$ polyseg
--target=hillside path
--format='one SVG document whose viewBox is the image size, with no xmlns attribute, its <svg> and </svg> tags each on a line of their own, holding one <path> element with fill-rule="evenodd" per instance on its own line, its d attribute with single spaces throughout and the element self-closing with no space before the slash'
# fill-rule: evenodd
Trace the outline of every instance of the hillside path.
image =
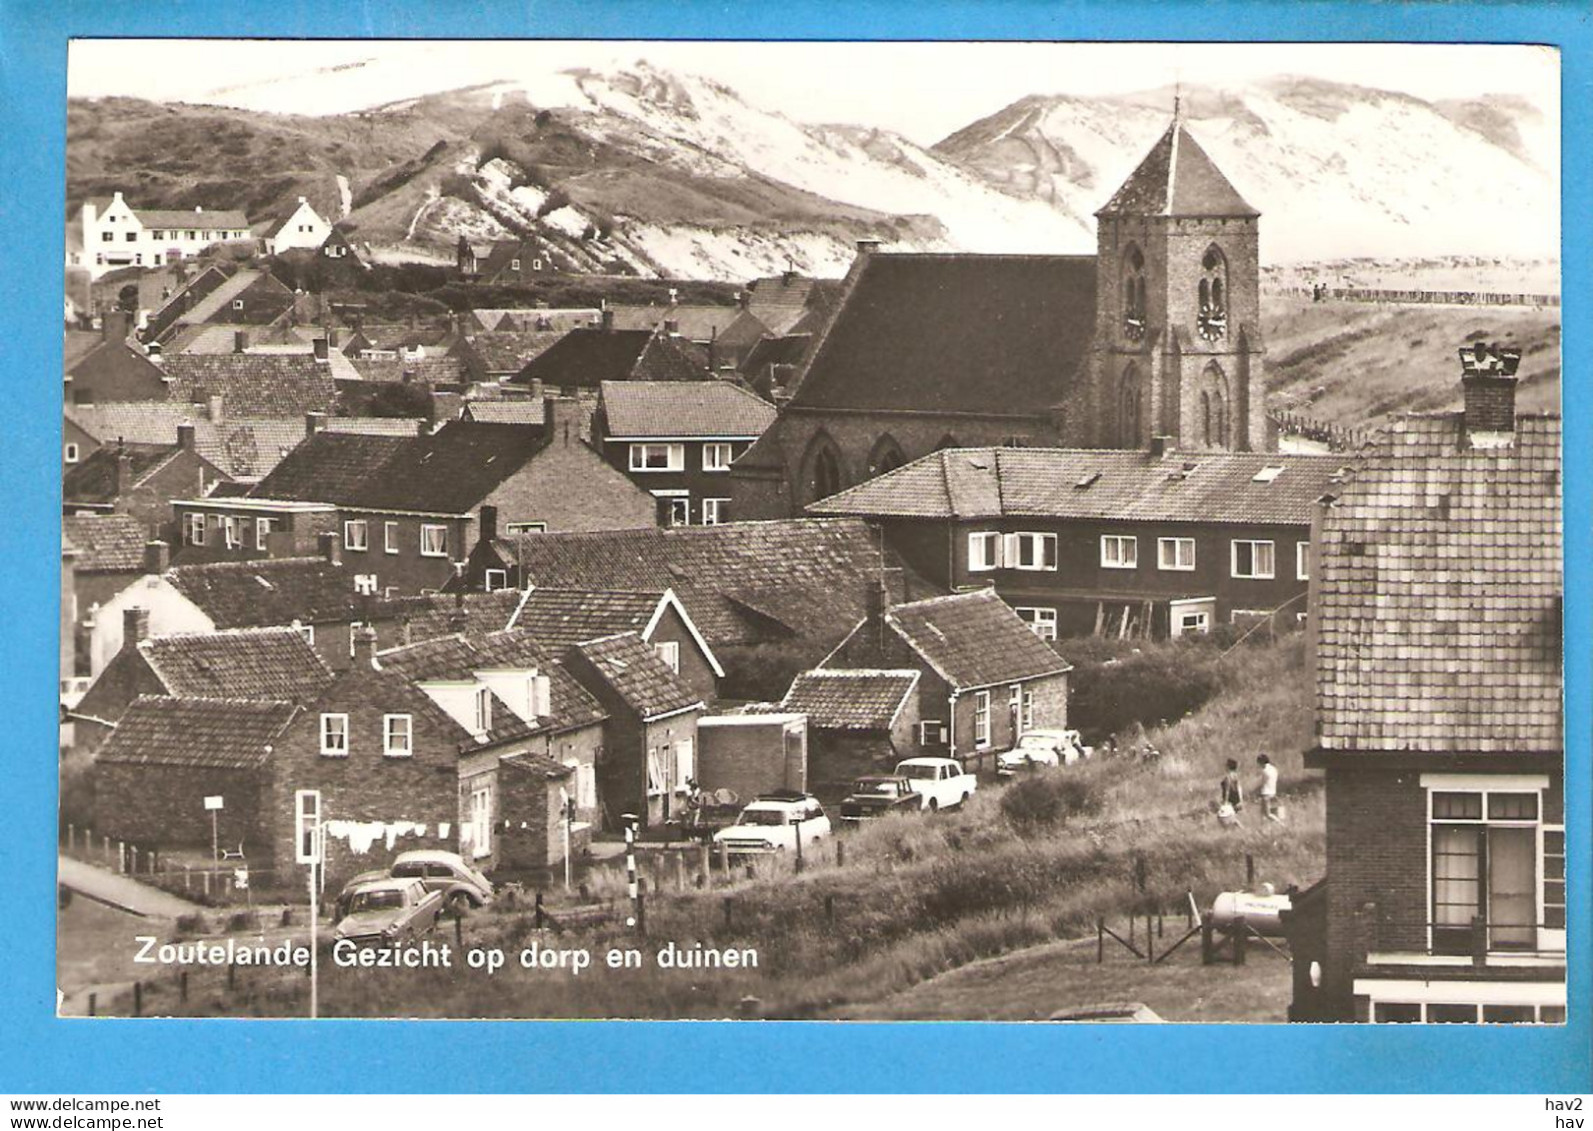
<svg viewBox="0 0 1593 1131">
<path fill-rule="evenodd" d="M 162 890 L 133 879 L 66 856 L 58 856 L 58 883 L 84 896 L 140 916 L 171 919 L 203 910 L 200 906 Z"/>
</svg>

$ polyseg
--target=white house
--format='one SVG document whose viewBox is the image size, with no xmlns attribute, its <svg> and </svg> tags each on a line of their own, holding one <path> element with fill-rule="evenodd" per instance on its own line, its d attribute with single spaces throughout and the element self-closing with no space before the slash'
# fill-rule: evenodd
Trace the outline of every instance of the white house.
<svg viewBox="0 0 1593 1131">
<path fill-rule="evenodd" d="M 197 205 L 194 211 L 133 209 L 119 190 L 110 198 L 91 198 L 83 203 L 77 222 L 69 226 L 67 242 L 67 266 L 86 268 L 93 279 L 122 267 L 156 267 L 195 255 L 216 242 L 252 239 L 246 216 L 239 210 L 206 211 Z"/>
<path fill-rule="evenodd" d="M 331 225 L 310 206 L 304 196 L 299 196 L 297 207 L 291 215 L 266 236 L 266 249 L 269 254 L 280 254 L 289 250 L 304 248 L 313 250 L 320 248 L 331 232 Z"/>
</svg>

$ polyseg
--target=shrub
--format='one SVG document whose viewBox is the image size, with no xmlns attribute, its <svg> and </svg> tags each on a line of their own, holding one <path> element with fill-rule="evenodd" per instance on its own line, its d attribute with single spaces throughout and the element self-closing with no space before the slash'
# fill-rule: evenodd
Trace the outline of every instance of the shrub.
<svg viewBox="0 0 1593 1131">
<path fill-rule="evenodd" d="M 195 913 L 179 916 L 175 922 L 175 929 L 178 936 L 195 936 L 207 933 L 208 929 L 208 924 L 203 915 Z"/>
<path fill-rule="evenodd" d="M 1065 771 L 1040 772 L 1014 782 L 1002 792 L 1000 805 L 1003 816 L 1020 831 L 1029 832 L 1050 828 L 1063 824 L 1071 817 L 1098 813 L 1103 805 L 1102 791 L 1093 776 Z"/>
<path fill-rule="evenodd" d="M 1181 640 L 1147 646 L 1121 658 L 1105 658 L 1098 662 L 1078 661 L 1072 677 L 1070 716 L 1087 741 L 1097 741 L 1137 723 L 1147 726 L 1178 719 L 1206 702 L 1219 690 L 1218 651 L 1212 642 L 1185 643 Z"/>
</svg>

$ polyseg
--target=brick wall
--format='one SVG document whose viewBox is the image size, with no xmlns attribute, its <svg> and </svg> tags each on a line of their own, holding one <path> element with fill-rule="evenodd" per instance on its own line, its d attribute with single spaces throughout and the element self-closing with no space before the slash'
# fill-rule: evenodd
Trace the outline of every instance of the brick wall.
<svg viewBox="0 0 1593 1131">
<path fill-rule="evenodd" d="M 700 648 L 678 613 L 672 608 L 668 608 L 660 620 L 648 642 L 653 645 L 669 642 L 678 644 L 680 661 L 678 676 L 706 703 L 712 703 L 717 697 L 717 678 Z"/>
<path fill-rule="evenodd" d="M 759 794 L 774 790 L 805 788 L 805 773 L 793 778 L 786 757 L 786 723 L 777 717 L 762 723 L 743 722 L 739 720 L 733 723 L 699 726 L 699 758 L 698 781 L 705 790 L 731 789 L 744 803 Z"/>
</svg>

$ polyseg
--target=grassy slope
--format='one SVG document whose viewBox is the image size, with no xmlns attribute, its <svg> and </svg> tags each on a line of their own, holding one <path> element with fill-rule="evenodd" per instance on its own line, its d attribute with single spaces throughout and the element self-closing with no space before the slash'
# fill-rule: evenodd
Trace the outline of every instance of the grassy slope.
<svg viewBox="0 0 1593 1131">
<path fill-rule="evenodd" d="M 1164 754 L 1159 763 L 1142 765 L 1122 758 L 1060 772 L 1092 781 L 1103 806 L 1091 817 L 1025 833 L 1002 815 L 1002 789 L 986 786 L 963 812 L 882 821 L 846 838 L 846 866 L 837 868 L 829 848 L 801 877 L 773 873 L 708 892 L 675 893 L 668 881 L 648 905 L 649 951 L 668 941 L 758 949 L 758 970 L 696 973 L 650 969 L 573 975 L 508 969 L 491 978 L 475 971 L 329 971 L 322 980 L 322 1007 L 331 1015 L 713 1017 L 733 1015 L 743 994 L 759 997 L 766 1016 L 874 1016 L 898 992 L 953 968 L 1054 940 L 1092 935 L 1097 914 L 1119 917 L 1142 899 L 1178 909 L 1191 889 L 1204 906 L 1216 892 L 1243 883 L 1246 852 L 1255 854 L 1260 878 L 1282 885 L 1314 881 L 1322 868 L 1323 824 L 1319 784 L 1299 769 L 1309 737 L 1309 709 L 1299 637 L 1278 644 L 1241 648 L 1224 661 L 1226 690 L 1203 708 L 1149 735 Z M 1240 831 L 1219 828 L 1209 813 L 1223 761 L 1269 749 L 1282 767 L 1290 820 L 1282 827 L 1251 820 Z M 528 945 L 604 948 L 636 943 L 620 928 L 562 935 L 536 931 L 523 904 L 476 916 L 466 925 L 466 943 L 517 950 Z M 215 979 L 196 993 L 190 1008 L 201 1013 L 292 1013 L 303 1009 L 303 976 L 256 972 L 240 995 L 227 995 Z M 1010 1015 L 1010 1006 L 984 1006 L 981 995 L 945 998 L 946 1016 Z M 1224 995 L 1214 992 L 1191 1016 L 1222 1017 Z M 1113 996 L 1136 996 L 1120 970 L 1101 986 Z M 1146 860 L 1147 895 L 1134 892 L 1134 859 Z M 599 899 L 621 895 L 618 876 L 598 884 Z M 1260 1005 L 1234 1002 L 1231 1020 L 1252 1017 Z M 725 926 L 724 897 L 732 899 L 732 925 Z M 832 899 L 834 920 L 825 918 L 826 895 Z M 1162 1001 L 1171 1016 L 1179 1005 Z"/>
<path fill-rule="evenodd" d="M 1308 300 L 1275 297 L 1263 300 L 1268 402 L 1274 408 L 1292 409 L 1328 422 L 1359 426 L 1381 424 L 1390 413 L 1454 409 L 1460 404 L 1458 346 L 1481 339 L 1511 344 L 1523 349 L 1518 407 L 1525 411 L 1558 411 L 1560 387 L 1560 311 L 1555 309 L 1383 306 L 1340 303 L 1313 304 Z"/>
</svg>

